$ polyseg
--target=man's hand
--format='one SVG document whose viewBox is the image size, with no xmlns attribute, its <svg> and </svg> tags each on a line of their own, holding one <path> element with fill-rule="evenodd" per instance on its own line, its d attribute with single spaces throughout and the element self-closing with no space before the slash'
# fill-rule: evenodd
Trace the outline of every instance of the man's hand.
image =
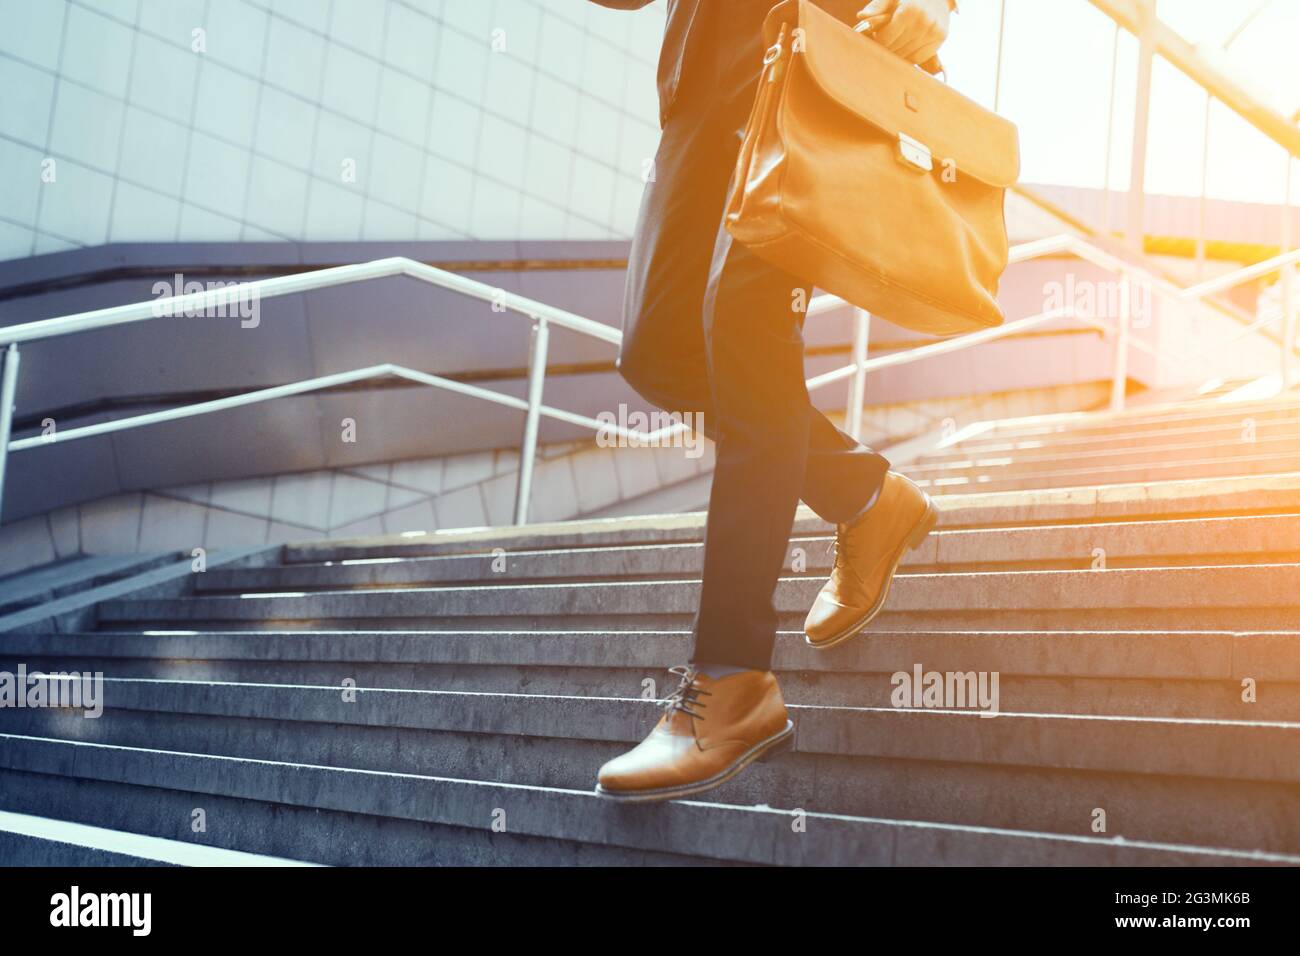
<svg viewBox="0 0 1300 956">
<path fill-rule="evenodd" d="M 858 14 L 859 20 L 871 20 L 875 25 L 869 34 L 884 46 L 912 63 L 923 64 L 934 58 L 948 34 L 950 11 L 949 0 L 872 0 Z"/>
</svg>

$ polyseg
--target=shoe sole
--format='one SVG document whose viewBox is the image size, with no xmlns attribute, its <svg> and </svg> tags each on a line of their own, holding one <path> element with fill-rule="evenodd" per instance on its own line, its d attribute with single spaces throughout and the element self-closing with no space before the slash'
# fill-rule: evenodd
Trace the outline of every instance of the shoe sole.
<svg viewBox="0 0 1300 956">
<path fill-rule="evenodd" d="M 702 793 L 714 789 L 730 780 L 751 764 L 794 749 L 794 723 L 788 719 L 785 728 L 776 734 L 755 745 L 726 769 L 703 781 L 668 788 L 634 791 L 615 791 L 607 790 L 598 784 L 595 789 L 596 794 L 604 799 L 627 803 L 664 801 Z"/>
<path fill-rule="evenodd" d="M 806 636 L 806 643 L 814 649 L 825 650 L 843 643 L 857 635 L 870 624 L 883 608 L 887 600 L 894 577 L 906 552 L 916 549 L 936 526 L 938 517 L 938 510 L 929 496 L 922 492 L 926 501 L 926 510 L 897 553 L 879 597 L 863 618 L 856 621 L 843 631 L 824 641 L 815 642 Z"/>
</svg>

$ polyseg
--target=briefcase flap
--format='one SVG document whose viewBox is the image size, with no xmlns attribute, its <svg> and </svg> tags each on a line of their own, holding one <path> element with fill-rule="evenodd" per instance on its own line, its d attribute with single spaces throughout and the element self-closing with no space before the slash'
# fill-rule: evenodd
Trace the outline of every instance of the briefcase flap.
<svg viewBox="0 0 1300 956">
<path fill-rule="evenodd" d="M 787 34 L 786 47 L 796 62 L 802 60 L 810 79 L 835 102 L 890 137 L 900 138 L 900 148 L 913 159 L 931 157 L 936 171 L 955 165 L 955 175 L 973 177 L 989 186 L 1005 188 L 1013 184 L 1019 176 L 1018 134 L 1015 125 L 985 108 L 835 18 L 808 0 L 788 0 L 771 10 L 766 25 L 768 43 L 776 43 L 782 21 L 802 30 L 802 34 Z"/>
</svg>

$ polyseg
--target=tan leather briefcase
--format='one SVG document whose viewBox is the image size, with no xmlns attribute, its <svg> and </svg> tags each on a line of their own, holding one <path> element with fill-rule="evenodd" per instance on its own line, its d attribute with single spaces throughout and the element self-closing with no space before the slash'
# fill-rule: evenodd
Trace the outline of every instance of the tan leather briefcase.
<svg viewBox="0 0 1300 956">
<path fill-rule="evenodd" d="M 943 336 L 997 325 L 1004 319 L 995 294 L 1009 255 L 1003 196 L 1019 171 L 1018 133 L 1012 123 L 987 110 L 806 0 L 787 0 L 771 9 L 765 23 L 765 70 L 745 134 L 727 207 L 726 226 L 735 239 L 791 274 L 897 325 Z"/>
</svg>

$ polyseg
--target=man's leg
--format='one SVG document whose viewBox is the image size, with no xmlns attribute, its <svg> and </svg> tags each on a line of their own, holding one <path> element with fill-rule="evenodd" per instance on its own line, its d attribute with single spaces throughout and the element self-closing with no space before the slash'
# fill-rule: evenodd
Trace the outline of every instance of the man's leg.
<svg viewBox="0 0 1300 956">
<path fill-rule="evenodd" d="M 719 225 L 705 304 L 707 353 L 718 451 L 705 546 L 705 571 L 696 634 L 695 660 L 768 668 L 778 620 L 772 602 L 794 513 L 793 486 L 818 515 L 837 525 L 835 569 L 804 624 L 809 642 L 825 647 L 861 630 L 880 611 L 903 553 L 922 539 L 936 519 L 933 506 L 919 488 L 888 469 L 888 462 L 834 427 L 809 401 L 803 379 L 802 314 L 793 311 L 793 297 L 800 282 L 733 241 Z M 764 4 L 728 6 L 727 42 L 715 45 L 715 96 L 722 129 L 730 131 L 733 162 L 759 78 L 755 68 Z"/>
<path fill-rule="evenodd" d="M 597 792 L 608 798 L 631 801 L 661 800 L 701 793 L 720 785 L 754 761 L 790 746 L 794 731 L 770 662 L 776 627 L 773 592 L 782 567 L 793 516 L 805 480 L 811 436 L 823 418 L 811 408 L 804 383 L 801 314 L 792 310 L 797 281 L 735 245 L 725 231 L 718 232 L 704 304 L 709 413 L 718 448 L 706 533 L 703 581 L 692 667 L 678 669 L 682 683 L 666 701 L 667 713 L 640 745 L 600 767 Z M 821 435 L 828 445 L 825 461 L 837 463 L 836 477 L 849 485 L 837 491 L 836 506 L 860 508 L 873 497 L 886 463 L 843 437 L 826 423 Z"/>
<path fill-rule="evenodd" d="M 799 495 L 833 521 L 860 512 L 874 499 L 887 463 L 836 429 L 810 405 L 804 386 L 800 315 L 792 310 L 795 281 L 736 246 L 719 227 L 744 121 L 762 57 L 762 4 L 710 5 L 701 10 L 701 23 L 712 35 L 696 39 L 697 61 L 685 67 L 688 79 L 661 140 L 653 181 L 648 185 L 630 261 L 621 372 L 644 397 L 669 411 L 702 412 L 705 430 L 719 445 L 706 538 L 704 578 L 692 668 L 680 668 L 681 684 L 667 700 L 667 713 L 638 747 L 606 763 L 599 771 L 597 791 L 610 798 L 635 801 L 677 798 L 715 788 L 755 760 L 789 746 L 794 731 L 769 663 L 777 625 L 772 600 Z"/>
<path fill-rule="evenodd" d="M 768 670 L 778 622 L 772 598 L 785 561 L 796 506 L 801 496 L 828 521 L 847 521 L 863 510 L 880 488 L 888 462 L 835 428 L 811 403 L 805 386 L 802 315 L 794 303 L 807 300 L 805 283 L 754 255 L 719 227 L 705 300 L 706 339 L 717 443 L 717 458 L 706 527 L 704 569 L 694 660 Z"/>
<path fill-rule="evenodd" d="M 768 671 L 778 622 L 772 596 L 785 560 L 790 532 L 805 473 L 811 427 L 803 368 L 803 341 L 797 314 L 790 309 L 799 281 L 759 260 L 720 230 L 706 302 L 706 336 L 717 433 L 716 462 L 707 519 L 700 604 L 695 624 L 694 659 Z"/>
</svg>

